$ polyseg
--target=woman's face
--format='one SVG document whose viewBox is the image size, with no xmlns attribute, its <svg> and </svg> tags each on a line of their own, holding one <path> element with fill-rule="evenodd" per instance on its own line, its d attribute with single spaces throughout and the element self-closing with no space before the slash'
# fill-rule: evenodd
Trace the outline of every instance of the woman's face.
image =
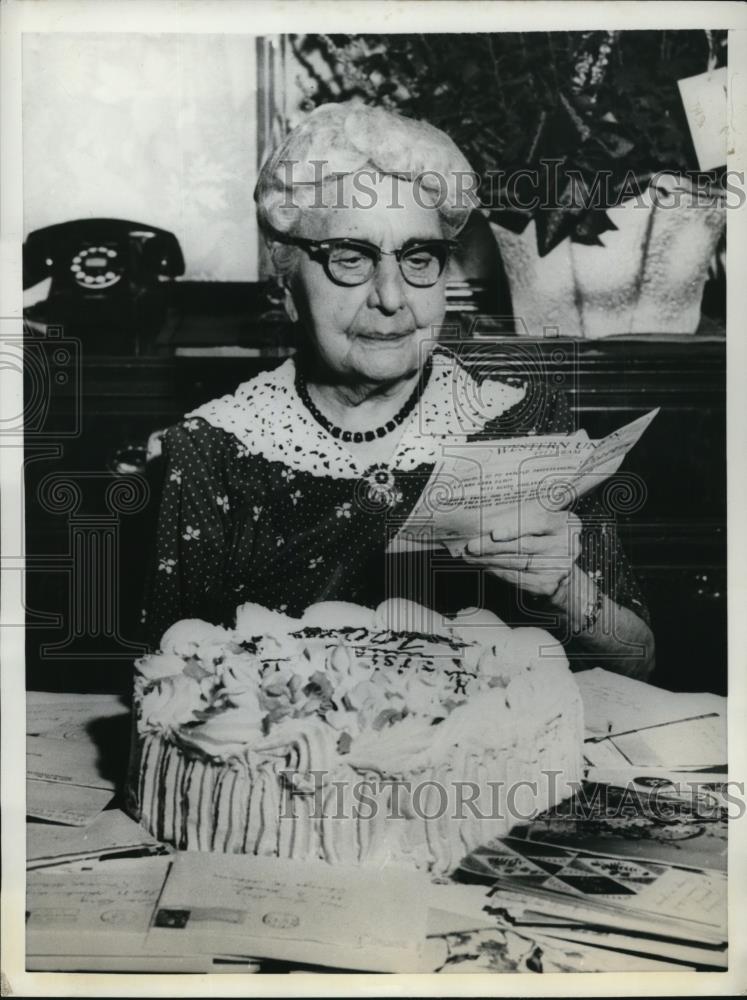
<svg viewBox="0 0 747 1000">
<path fill-rule="evenodd" d="M 437 338 L 445 313 L 446 270 L 432 287 L 414 287 L 404 280 L 395 256 L 383 255 L 371 280 L 353 287 L 337 285 L 327 277 L 322 262 L 300 251 L 300 261 L 291 283 L 292 301 L 322 365 L 330 375 L 348 383 L 394 382 L 411 376 L 421 367 Z M 388 252 L 413 239 L 444 239 L 437 209 L 423 206 L 426 198 L 409 183 L 386 176 L 375 179 L 366 173 L 364 190 L 355 190 L 351 176 L 346 176 L 335 196 L 341 207 L 305 211 L 303 236 L 314 239 L 353 238 L 369 242 Z"/>
</svg>

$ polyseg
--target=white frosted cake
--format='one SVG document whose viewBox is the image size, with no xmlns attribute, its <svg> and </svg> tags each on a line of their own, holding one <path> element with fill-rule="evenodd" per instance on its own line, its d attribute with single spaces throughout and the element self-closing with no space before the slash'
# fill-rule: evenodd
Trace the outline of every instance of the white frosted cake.
<svg viewBox="0 0 747 1000">
<path fill-rule="evenodd" d="M 163 635 L 160 652 L 138 660 L 135 693 L 137 735 L 130 786 L 136 816 L 153 835 L 184 850 L 231 852 L 364 865 L 400 864 L 447 874 L 472 849 L 508 832 L 515 823 L 558 802 L 581 777 L 582 702 L 561 645 L 547 633 L 533 628 L 510 629 L 489 613 L 468 608 L 453 619 L 439 619 L 426 609 L 400 601 L 387 601 L 375 611 L 335 602 L 313 605 L 299 620 L 252 605 L 241 605 L 232 631 L 196 620 L 178 622 Z M 401 621 L 417 623 L 403 630 Z"/>
</svg>

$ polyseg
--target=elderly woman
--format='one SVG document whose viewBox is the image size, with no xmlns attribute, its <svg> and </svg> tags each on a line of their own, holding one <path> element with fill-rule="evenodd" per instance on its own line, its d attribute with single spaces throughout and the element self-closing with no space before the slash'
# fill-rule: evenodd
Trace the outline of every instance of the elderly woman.
<svg viewBox="0 0 747 1000">
<path fill-rule="evenodd" d="M 293 131 L 262 167 L 255 194 L 260 222 L 284 289 L 287 312 L 303 329 L 302 345 L 295 357 L 239 386 L 235 393 L 202 406 L 164 434 L 165 470 L 154 567 L 144 621 L 154 645 L 168 625 L 187 616 L 230 624 L 237 604 L 248 600 L 297 616 L 314 601 L 341 600 L 373 607 L 386 597 L 405 596 L 445 614 L 473 604 L 492 610 L 510 624 L 534 624 L 553 629 L 566 645 L 574 665 L 597 665 L 645 678 L 653 666 L 653 642 L 641 596 L 613 533 L 583 527 L 594 502 L 580 502 L 574 511 L 542 511 L 485 525 L 485 534 L 450 552 L 386 555 L 389 540 L 415 504 L 445 446 L 478 437 L 570 431 L 569 412 L 561 397 L 545 399 L 541 425 L 521 423 L 527 386 L 507 377 L 477 387 L 456 358 L 437 343 L 445 312 L 445 286 L 455 242 L 474 205 L 471 167 L 449 137 L 431 126 L 359 104 L 321 106 Z M 472 399 L 467 419 L 458 399 Z"/>
</svg>

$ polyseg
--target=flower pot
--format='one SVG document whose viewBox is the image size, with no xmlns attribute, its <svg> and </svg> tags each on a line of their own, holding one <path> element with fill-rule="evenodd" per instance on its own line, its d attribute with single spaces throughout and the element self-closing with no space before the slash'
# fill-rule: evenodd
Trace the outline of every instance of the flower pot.
<svg viewBox="0 0 747 1000">
<path fill-rule="evenodd" d="M 491 222 L 510 285 L 517 334 L 541 337 L 547 328 L 556 328 L 559 335 L 593 339 L 628 333 L 694 333 L 699 325 L 701 303 L 708 266 L 725 226 L 725 200 L 718 194 L 696 193 L 688 180 L 665 174 L 641 195 L 607 211 L 617 229 L 600 234 L 603 246 L 591 246 L 566 240 L 544 257 L 538 255 L 534 221 L 519 235 Z"/>
</svg>

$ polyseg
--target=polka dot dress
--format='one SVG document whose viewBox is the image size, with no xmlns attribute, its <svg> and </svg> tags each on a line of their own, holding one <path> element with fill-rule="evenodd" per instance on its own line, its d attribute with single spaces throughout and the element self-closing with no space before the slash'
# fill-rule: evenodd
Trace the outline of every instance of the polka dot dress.
<svg viewBox="0 0 747 1000">
<path fill-rule="evenodd" d="M 142 618 L 146 640 L 156 649 L 165 629 L 183 617 L 231 625 L 237 605 L 248 600 L 298 616 L 312 602 L 341 599 L 373 607 L 386 597 L 405 596 L 447 613 L 473 603 L 465 573 L 480 587 L 474 568 L 441 552 L 386 556 L 387 545 L 420 496 L 444 444 L 525 434 L 570 432 L 571 415 L 564 397 L 541 386 L 541 400 L 516 378 L 476 382 L 448 351 L 435 352 L 433 373 L 387 468 L 391 504 L 371 503 L 363 470 L 348 449 L 317 424 L 296 393 L 294 359 L 241 385 L 236 393 L 206 404 L 166 431 L 162 439 L 164 472 L 153 559 Z M 581 565 L 617 603 L 626 605 L 648 619 L 637 585 L 613 531 L 600 531 L 599 505 L 590 495 L 577 503 L 577 512 L 585 522 Z M 483 604 L 514 625 L 527 616 L 513 589 L 490 577 Z"/>
</svg>

